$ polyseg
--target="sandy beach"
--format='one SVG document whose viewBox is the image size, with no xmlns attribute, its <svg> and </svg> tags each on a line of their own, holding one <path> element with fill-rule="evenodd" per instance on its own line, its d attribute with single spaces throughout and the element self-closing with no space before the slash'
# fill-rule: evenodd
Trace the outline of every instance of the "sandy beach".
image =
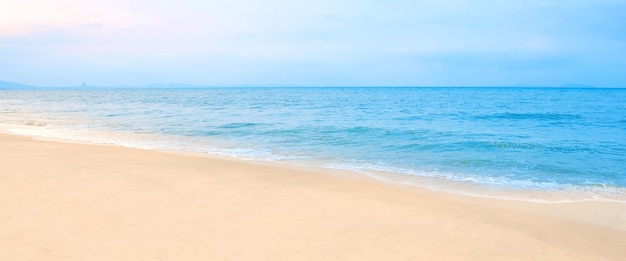
<svg viewBox="0 0 626 261">
<path fill-rule="evenodd" d="M 0 134 L 0 260 L 624 260 L 626 253 L 626 205 L 615 202 L 540 203 L 478 198 L 381 183 L 353 175 L 253 162 L 151 151 L 111 146 L 67 143 Z"/>
</svg>

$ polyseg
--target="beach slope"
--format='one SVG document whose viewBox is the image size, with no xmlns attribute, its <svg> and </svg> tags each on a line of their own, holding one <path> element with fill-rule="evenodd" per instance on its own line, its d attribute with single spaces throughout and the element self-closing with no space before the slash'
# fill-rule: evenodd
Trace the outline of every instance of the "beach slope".
<svg viewBox="0 0 626 261">
<path fill-rule="evenodd" d="M 149 151 L 111 146 L 75 144 L 0 134 L 0 260 L 456 260 L 622 260 L 626 257 L 624 204 L 607 202 L 585 202 L 565 204 L 548 204 L 475 198 L 391 185 L 320 170 L 309 170 L 277 165 Z"/>
</svg>

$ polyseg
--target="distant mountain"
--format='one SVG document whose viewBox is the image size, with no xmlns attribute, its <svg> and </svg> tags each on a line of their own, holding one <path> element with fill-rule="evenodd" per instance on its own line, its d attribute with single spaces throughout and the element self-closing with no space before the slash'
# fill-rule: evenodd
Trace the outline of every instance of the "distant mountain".
<svg viewBox="0 0 626 261">
<path fill-rule="evenodd" d="M 26 85 L 18 83 L 10 82 L 0 81 L 0 89 L 18 89 L 29 88 L 33 88 L 33 86 Z"/>
</svg>

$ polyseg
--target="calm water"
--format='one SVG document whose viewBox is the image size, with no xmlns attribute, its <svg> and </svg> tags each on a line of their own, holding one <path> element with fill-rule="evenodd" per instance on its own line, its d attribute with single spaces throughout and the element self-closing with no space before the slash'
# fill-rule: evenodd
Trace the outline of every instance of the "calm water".
<svg viewBox="0 0 626 261">
<path fill-rule="evenodd" d="M 546 89 L 524 88 L 199 88 L 195 89 L 56 89 L 0 90 L 0 122 L 7 131 L 21 134 L 122 145 L 150 149 L 187 151 L 228 155 L 246 159 L 275 161 L 301 165 L 352 170 L 389 181 L 432 186 L 442 189 L 473 187 L 472 193 L 507 193 L 501 191 L 554 191 L 583 192 L 588 197 L 624 200 L 626 195 L 626 89 Z"/>
</svg>

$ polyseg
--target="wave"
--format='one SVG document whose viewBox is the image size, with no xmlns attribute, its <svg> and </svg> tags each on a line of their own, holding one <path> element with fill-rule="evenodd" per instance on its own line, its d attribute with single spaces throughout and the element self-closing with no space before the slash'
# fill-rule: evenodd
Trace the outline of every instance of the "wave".
<svg viewBox="0 0 626 261">
<path fill-rule="evenodd" d="M 479 115 L 474 117 L 475 119 L 484 120 L 529 120 L 548 121 L 571 120 L 579 120 L 584 118 L 583 116 L 575 114 L 569 114 L 547 113 L 495 113 L 497 114 Z"/>
<path fill-rule="evenodd" d="M 230 123 L 218 126 L 217 128 L 222 129 L 234 129 L 245 128 L 249 128 L 254 127 L 259 125 L 261 125 L 257 123 L 243 122 L 241 123 Z"/>
<path fill-rule="evenodd" d="M 386 182 L 419 187 L 426 187 L 430 189 L 479 197 L 489 197 L 513 200 L 534 201 L 546 203 L 559 202 L 569 202 L 595 200 L 602 201 L 614 201 L 626 203 L 626 188 L 602 182 L 590 181 L 582 181 L 576 184 L 562 182 L 538 177 L 525 179 L 520 179 L 504 176 L 488 176 L 480 174 L 473 174 L 451 171 L 443 171 L 435 169 L 427 169 L 419 170 L 412 168 L 403 168 L 387 165 L 364 163 L 357 164 L 353 163 L 334 163 L 325 165 L 325 167 L 336 169 L 353 171 L 367 175 L 374 179 Z"/>
</svg>

